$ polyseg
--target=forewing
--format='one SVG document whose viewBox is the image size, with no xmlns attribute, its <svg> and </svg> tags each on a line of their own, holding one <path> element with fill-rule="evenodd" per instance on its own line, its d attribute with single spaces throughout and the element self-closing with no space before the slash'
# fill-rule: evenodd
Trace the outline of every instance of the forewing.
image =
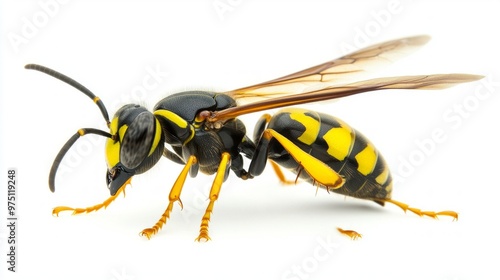
<svg viewBox="0 0 500 280">
<path fill-rule="evenodd" d="M 301 104 L 335 99 L 365 92 L 389 89 L 421 89 L 425 90 L 442 89 L 462 83 L 474 81 L 482 78 L 484 76 L 467 74 L 436 74 L 434 75 L 400 76 L 396 77 L 377 78 L 348 84 L 340 86 L 332 86 L 322 89 L 308 92 L 301 94 L 289 95 L 270 99 L 266 99 L 256 102 L 226 109 L 218 112 L 211 112 L 211 116 L 207 120 L 211 122 L 223 121 L 245 114 L 283 107 Z"/>
<path fill-rule="evenodd" d="M 431 37 L 424 35 L 409 37 L 394 40 L 378 44 L 365 48 L 331 61 L 305 69 L 301 71 L 272 80 L 263 83 L 226 92 L 229 95 L 238 100 L 252 97 L 267 98 L 313 91 L 328 87 L 334 84 L 345 83 L 359 76 L 360 73 L 373 70 L 396 60 L 403 56 L 408 54 L 429 41 Z"/>
</svg>

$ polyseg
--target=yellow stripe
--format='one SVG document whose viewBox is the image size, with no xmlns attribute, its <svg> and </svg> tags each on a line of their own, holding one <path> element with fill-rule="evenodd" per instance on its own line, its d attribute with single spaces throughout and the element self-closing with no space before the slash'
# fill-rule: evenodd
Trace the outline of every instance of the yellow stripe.
<svg viewBox="0 0 500 280">
<path fill-rule="evenodd" d="M 118 129 L 118 118 L 116 117 L 114 118 L 113 118 L 110 124 L 110 133 L 111 135 L 115 135 L 117 133 Z"/>
<path fill-rule="evenodd" d="M 124 125 L 126 124 L 122 125 L 118 130 L 118 133 L 120 141 L 120 142 L 123 141 L 124 137 L 125 134 L 127 129 L 128 129 L 128 125 Z"/>
<path fill-rule="evenodd" d="M 290 112 L 290 118 L 304 125 L 305 129 L 304 133 L 300 137 L 296 138 L 303 143 L 307 145 L 311 145 L 316 141 L 320 128 L 320 124 L 318 120 L 310 116 L 308 116 L 304 113 L 309 112 L 309 111 L 298 109 L 291 109 Z"/>
<path fill-rule="evenodd" d="M 386 198 L 390 198 L 391 196 L 391 194 L 393 187 L 392 181 L 388 186 L 385 187 L 385 189 L 387 193 L 387 194 Z"/>
<path fill-rule="evenodd" d="M 154 115 L 163 117 L 174 123 L 176 125 L 181 128 L 187 128 L 189 124 L 190 132 L 190 137 L 183 143 L 184 145 L 190 141 L 192 140 L 195 135 L 195 132 L 193 126 L 188 123 L 187 121 L 176 114 L 170 111 L 161 109 L 163 110 L 158 110 L 154 112 Z"/>
<path fill-rule="evenodd" d="M 111 168 L 118 164 L 120 159 L 120 141 L 116 141 L 113 139 L 109 138 L 106 140 L 105 149 L 105 155 L 106 161 L 108 168 Z M 118 130 L 118 118 L 116 117 L 114 118 L 113 118 L 110 124 L 110 133 L 113 137 L 117 134 Z"/>
<path fill-rule="evenodd" d="M 155 117 L 155 135 L 152 146 L 151 147 L 148 156 L 150 156 L 156 149 L 157 148 L 161 138 L 162 130 L 161 126 L 158 120 Z"/>
<path fill-rule="evenodd" d="M 341 161 L 345 159 L 350 153 L 352 148 L 354 135 L 349 127 L 336 127 L 338 128 L 333 128 L 323 135 L 323 139 L 327 142 L 328 148 L 327 153 L 332 156 Z"/>
<path fill-rule="evenodd" d="M 334 189 L 340 188 L 345 182 L 345 179 L 323 162 L 312 156 L 301 149 L 288 139 L 282 135 L 275 131 L 271 129 L 264 130 L 264 138 L 266 133 L 270 134 L 273 137 L 281 144 L 300 165 L 313 179 L 315 181 L 329 188 Z M 269 136 L 265 138 L 270 138 Z"/>
<path fill-rule="evenodd" d="M 360 152 L 355 156 L 355 158 L 358 164 L 358 171 L 364 175 L 368 175 L 369 174 L 373 171 L 377 161 L 377 154 L 372 144 L 368 143 L 366 147 Z"/>
<path fill-rule="evenodd" d="M 158 115 L 163 117 L 171 121 L 181 128 L 187 128 L 188 124 L 188 122 L 176 114 L 170 111 L 166 110 L 158 110 L 154 112 L 154 115 Z"/>
<path fill-rule="evenodd" d="M 184 141 L 183 145 L 185 145 L 193 139 L 195 135 L 195 132 L 193 126 L 190 126 L 190 137 L 186 140 Z"/>
<path fill-rule="evenodd" d="M 386 167 L 385 167 L 383 172 L 377 176 L 375 180 L 376 180 L 376 182 L 382 185 L 383 184 L 386 182 L 389 174 L 389 169 Z"/>
</svg>

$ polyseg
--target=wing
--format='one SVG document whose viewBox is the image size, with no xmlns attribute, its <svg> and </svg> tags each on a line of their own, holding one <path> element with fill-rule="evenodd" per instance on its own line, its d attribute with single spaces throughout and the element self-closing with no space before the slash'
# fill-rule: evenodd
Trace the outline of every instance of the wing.
<svg viewBox="0 0 500 280">
<path fill-rule="evenodd" d="M 348 79 L 352 78 L 358 74 L 365 72 L 394 61 L 428 42 L 431 38 L 425 35 L 417 36 L 398 39 L 378 44 L 368 47 L 334 60 L 285 76 L 269 81 L 255 85 L 234 90 L 225 93 L 237 100 L 251 97 L 266 98 L 294 94 L 316 90 L 330 86 L 333 84 L 344 83 Z"/>
<path fill-rule="evenodd" d="M 321 89 L 300 94 L 296 94 L 262 100 L 257 102 L 230 108 L 214 112 L 203 112 L 202 117 L 211 123 L 220 122 L 224 123 L 227 120 L 246 114 L 251 113 L 288 106 L 335 99 L 365 92 L 389 89 L 423 89 L 427 90 L 434 89 L 443 89 L 457 84 L 474 81 L 482 78 L 484 76 L 467 74 L 436 74 L 432 75 L 402 76 L 396 77 L 379 78 L 362 81 L 339 86 L 331 86 Z"/>
</svg>

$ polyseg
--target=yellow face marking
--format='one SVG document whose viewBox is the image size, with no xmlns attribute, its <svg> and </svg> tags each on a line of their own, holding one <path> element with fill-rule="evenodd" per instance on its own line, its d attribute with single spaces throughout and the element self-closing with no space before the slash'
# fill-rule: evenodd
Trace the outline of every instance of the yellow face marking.
<svg viewBox="0 0 500 280">
<path fill-rule="evenodd" d="M 384 170 L 384 171 L 375 178 L 376 182 L 382 185 L 383 184 L 386 182 L 389 174 L 389 170 L 386 166 Z"/>
<path fill-rule="evenodd" d="M 118 164 L 120 160 L 120 142 L 110 138 L 109 137 L 106 141 L 105 146 L 105 155 L 106 161 L 108 168 L 111 168 Z M 118 118 L 116 117 L 114 118 L 113 118 L 110 124 L 110 134 L 114 136 L 115 135 L 117 134 L 118 130 Z"/>
<path fill-rule="evenodd" d="M 374 169 L 377 159 L 377 154 L 372 144 L 368 143 L 366 147 L 360 152 L 355 156 L 355 158 L 358 164 L 358 171 L 364 175 L 367 175 L 371 173 Z"/>
<path fill-rule="evenodd" d="M 327 153 L 332 156 L 341 161 L 345 159 L 351 152 L 353 143 L 354 136 L 351 129 L 347 126 L 345 127 L 341 127 L 333 128 L 328 131 L 328 132 L 324 134 L 323 138 L 326 142 L 328 144 L 328 148 Z"/>
<path fill-rule="evenodd" d="M 120 161 L 120 143 L 119 141 L 115 141 L 112 139 L 108 138 L 106 141 L 105 148 L 105 155 L 106 161 L 108 168 L 111 168 L 117 165 Z"/>
<path fill-rule="evenodd" d="M 290 112 L 290 118 L 304 125 L 305 129 L 304 133 L 300 137 L 296 138 L 303 143 L 307 145 L 313 144 L 316 140 L 320 129 L 320 125 L 319 121 L 312 117 L 304 114 L 309 111 L 298 109 L 291 109 Z"/>
</svg>

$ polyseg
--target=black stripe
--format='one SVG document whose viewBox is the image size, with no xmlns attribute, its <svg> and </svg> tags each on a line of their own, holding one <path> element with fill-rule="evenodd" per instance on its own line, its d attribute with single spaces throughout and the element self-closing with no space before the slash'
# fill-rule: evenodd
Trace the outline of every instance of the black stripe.
<svg viewBox="0 0 500 280">
<path fill-rule="evenodd" d="M 354 143 L 351 151 L 348 157 L 354 167 L 358 168 L 359 165 L 356 159 L 355 160 L 355 156 L 365 149 L 367 147 L 367 143 L 365 139 L 362 137 L 358 137 L 356 134 L 356 136 L 354 139 Z"/>
<path fill-rule="evenodd" d="M 375 180 L 379 175 L 383 173 L 386 168 L 386 164 L 384 164 L 384 161 L 379 152 L 377 150 L 377 160 L 374 168 L 372 172 L 368 176 L 372 177 Z"/>
</svg>

